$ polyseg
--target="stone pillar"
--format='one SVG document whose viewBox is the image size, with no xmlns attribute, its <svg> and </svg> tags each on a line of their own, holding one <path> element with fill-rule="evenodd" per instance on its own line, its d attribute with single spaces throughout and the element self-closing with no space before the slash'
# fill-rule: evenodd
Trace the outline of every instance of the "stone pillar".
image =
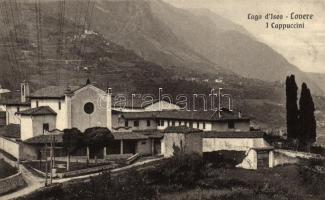
<svg viewBox="0 0 325 200">
<path fill-rule="evenodd" d="M 106 153 L 107 148 L 105 146 L 103 149 L 103 156 L 105 160 L 106 156 L 107 152 Z"/>
<path fill-rule="evenodd" d="M 124 154 L 123 149 L 123 140 L 120 140 L 120 154 Z"/>
<path fill-rule="evenodd" d="M 71 87 L 67 87 L 66 91 L 65 92 L 65 97 L 66 113 L 66 128 L 72 128 L 72 120 L 71 107 L 71 103 L 72 105 L 71 99 L 73 95 L 73 93 L 70 88 Z"/>
<path fill-rule="evenodd" d="M 151 142 L 151 154 L 154 155 L 154 139 L 152 137 Z"/>
<path fill-rule="evenodd" d="M 269 167 L 272 168 L 274 167 L 274 152 L 275 151 L 271 150 L 269 152 Z"/>
</svg>

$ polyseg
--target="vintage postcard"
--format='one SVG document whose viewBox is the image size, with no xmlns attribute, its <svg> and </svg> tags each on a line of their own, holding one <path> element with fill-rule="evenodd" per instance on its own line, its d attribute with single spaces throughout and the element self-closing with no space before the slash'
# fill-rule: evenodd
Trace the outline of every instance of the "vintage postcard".
<svg viewBox="0 0 325 200">
<path fill-rule="evenodd" d="M 46 0 L 0 0 L 0 199 L 37 200 L 210 200 L 325 200 L 325 0 Z"/>
</svg>

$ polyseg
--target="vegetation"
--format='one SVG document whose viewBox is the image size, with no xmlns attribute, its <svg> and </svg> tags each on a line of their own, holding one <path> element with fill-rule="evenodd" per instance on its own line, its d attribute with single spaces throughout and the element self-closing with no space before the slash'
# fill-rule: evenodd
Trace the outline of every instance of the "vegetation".
<svg viewBox="0 0 325 200">
<path fill-rule="evenodd" d="M 297 139 L 298 135 L 298 126 L 299 128 L 298 119 L 298 113 L 297 96 L 297 92 L 298 88 L 296 83 L 295 81 L 295 77 L 296 76 L 292 75 L 291 76 L 287 76 L 286 81 L 286 100 L 287 120 L 287 134 L 288 138 L 293 139 Z"/>
<path fill-rule="evenodd" d="M 299 103 L 299 111 L 297 104 L 297 90 L 298 88 L 296 84 L 294 75 L 290 75 L 292 76 L 287 76 L 286 83 L 286 95 L 287 99 L 286 103 L 287 115 L 287 135 L 289 139 L 297 139 L 299 144 L 299 148 L 302 150 L 306 150 L 307 147 L 309 151 L 310 144 L 316 141 L 316 121 L 314 113 L 315 107 L 311 93 L 309 88 L 308 88 L 306 83 L 303 83 L 302 86 L 300 98 Z"/>
<path fill-rule="evenodd" d="M 303 146 L 308 146 L 312 143 L 316 141 L 316 122 L 314 113 L 315 109 L 313 99 L 312 97 L 309 89 L 305 83 L 303 83 L 302 86 L 301 92 L 301 96 L 299 102 L 299 108 L 300 106 L 299 115 L 299 122 L 300 126 L 299 139 L 301 142 Z"/>
<path fill-rule="evenodd" d="M 7 163 L 1 159 L 0 160 L 0 179 L 3 178 L 7 177 L 16 173 L 17 173 L 17 169 L 12 167 Z"/>
<path fill-rule="evenodd" d="M 84 134 L 81 131 L 76 128 L 68 129 L 64 129 L 63 140 L 63 145 L 67 153 L 67 171 L 69 171 L 70 165 L 70 154 L 76 150 L 83 147 L 83 146 L 87 146 L 87 159 L 89 159 L 89 148 L 91 148 L 95 153 L 100 150 L 108 144 L 108 142 L 113 140 L 113 136 L 110 131 L 109 129 L 102 127 L 93 127 L 85 130 Z"/>
<path fill-rule="evenodd" d="M 70 169 L 70 154 L 75 150 L 81 147 L 82 147 L 83 141 L 83 135 L 80 130 L 76 128 L 71 128 L 73 129 L 64 129 L 62 139 L 63 137 L 63 145 L 67 153 L 67 171 L 71 170 Z"/>
<path fill-rule="evenodd" d="M 212 165 L 207 160 L 203 161 L 197 154 L 191 155 L 177 154 L 175 157 L 161 161 L 149 167 L 148 166 L 142 167 L 117 174 L 112 174 L 109 172 L 104 172 L 100 175 L 86 180 L 77 180 L 53 186 L 20 198 L 20 200 L 55 199 L 72 200 L 76 199 L 81 200 L 87 200 L 94 199 L 101 200 L 112 199 L 123 200 L 176 199 L 176 200 L 201 199 L 211 200 L 215 199 L 226 200 L 245 199 L 267 200 L 290 199 L 301 200 L 305 199 L 320 200 L 325 199 L 325 193 L 322 186 L 325 184 L 325 175 L 317 173 L 312 170 L 312 165 L 320 165 L 316 161 L 304 166 L 293 165 L 278 167 L 272 169 L 248 170 L 233 168 L 217 167 Z"/>
</svg>

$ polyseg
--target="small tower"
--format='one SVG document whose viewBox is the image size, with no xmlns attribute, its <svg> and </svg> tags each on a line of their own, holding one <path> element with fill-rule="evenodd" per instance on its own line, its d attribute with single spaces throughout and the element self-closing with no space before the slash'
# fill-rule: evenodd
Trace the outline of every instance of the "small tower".
<svg viewBox="0 0 325 200">
<path fill-rule="evenodd" d="M 24 80 L 21 84 L 21 89 L 20 87 L 21 95 L 21 102 L 26 102 L 29 95 L 30 95 L 30 91 L 29 84 L 28 82 Z"/>
</svg>

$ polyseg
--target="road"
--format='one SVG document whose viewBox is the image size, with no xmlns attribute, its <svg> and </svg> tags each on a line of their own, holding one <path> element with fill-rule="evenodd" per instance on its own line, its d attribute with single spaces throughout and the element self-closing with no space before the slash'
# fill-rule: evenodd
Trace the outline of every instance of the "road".
<svg viewBox="0 0 325 200">
<path fill-rule="evenodd" d="M 5 200 L 14 199 L 22 196 L 27 195 L 43 187 L 45 187 L 45 180 L 42 178 L 35 176 L 32 172 L 22 165 L 20 165 L 20 169 L 23 175 L 24 179 L 27 184 L 27 187 L 17 191 L 0 197 L 0 200 Z M 155 158 L 153 159 L 147 160 L 139 162 L 134 163 L 134 164 L 119 168 L 118 168 L 111 170 L 111 173 L 118 173 L 132 168 L 137 167 L 157 161 L 164 159 L 162 158 Z M 73 180 L 82 179 L 88 178 L 93 176 L 97 176 L 101 173 L 99 172 L 91 174 L 90 174 L 73 177 L 64 178 L 60 179 L 55 179 L 54 178 L 53 183 L 61 183 Z"/>
</svg>

